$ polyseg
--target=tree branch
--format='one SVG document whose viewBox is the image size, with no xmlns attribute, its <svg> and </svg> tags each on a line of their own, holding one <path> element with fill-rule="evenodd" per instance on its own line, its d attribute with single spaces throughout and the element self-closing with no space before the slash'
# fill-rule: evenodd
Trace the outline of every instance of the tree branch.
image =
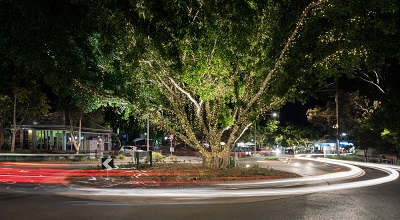
<svg viewBox="0 0 400 220">
<path fill-rule="evenodd" d="M 306 19 L 309 12 L 316 7 L 320 5 L 329 1 L 330 0 L 317 0 L 317 1 L 310 3 L 305 9 L 302 13 L 301 17 L 300 18 L 297 22 L 296 26 L 291 35 L 286 42 L 284 47 L 281 52 L 275 64 L 273 69 L 269 72 L 267 76 L 264 80 L 259 90 L 256 94 L 247 105 L 246 107 L 246 111 L 244 112 L 247 112 L 250 107 L 255 103 L 264 92 L 268 85 L 270 81 L 273 77 L 276 72 L 280 67 L 284 58 L 286 55 L 295 38 L 298 34 Z"/>
<path fill-rule="evenodd" d="M 249 130 L 248 129 L 252 124 L 253 123 L 249 123 L 242 131 L 240 134 L 241 135 L 237 135 L 239 136 L 235 139 L 233 144 L 237 144 L 235 143 L 241 138 L 245 131 Z"/>
<path fill-rule="evenodd" d="M 380 87 L 379 82 L 379 74 L 375 71 L 373 71 L 376 79 L 376 82 L 374 82 L 374 81 L 369 75 L 364 72 L 361 72 L 361 73 L 364 77 L 357 75 L 358 74 L 355 69 L 351 70 L 356 74 L 356 77 L 364 81 L 373 85 L 379 89 L 382 93 L 386 94 L 386 92 Z"/>
<path fill-rule="evenodd" d="M 129 101 L 126 101 L 127 100 L 123 97 L 116 95 L 108 94 L 103 91 L 90 86 L 81 82 L 76 79 L 73 79 L 74 84 L 80 88 L 90 92 L 101 97 L 106 98 L 114 98 L 119 99 L 124 101 L 125 102 L 119 102 L 119 104 L 125 104 L 125 105 L 129 104 Z"/>
<path fill-rule="evenodd" d="M 192 97 L 190 93 L 186 91 L 177 84 L 172 77 L 168 76 L 167 76 L 168 78 L 174 86 L 176 88 L 189 98 L 189 99 L 196 107 L 196 115 L 199 116 L 200 116 L 201 107 L 202 103 L 202 101 L 201 100 L 199 104 L 193 97 Z"/>
</svg>

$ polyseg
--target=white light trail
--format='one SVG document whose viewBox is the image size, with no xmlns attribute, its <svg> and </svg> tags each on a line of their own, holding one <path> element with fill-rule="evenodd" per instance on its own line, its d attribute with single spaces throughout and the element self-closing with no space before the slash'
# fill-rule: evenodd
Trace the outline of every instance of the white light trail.
<svg viewBox="0 0 400 220">
<path fill-rule="evenodd" d="M 174 201 L 196 199 L 238 198 L 239 197 L 257 197 L 280 196 L 287 196 L 316 193 L 331 191 L 350 189 L 365 187 L 381 184 L 396 180 L 400 174 L 395 170 L 396 166 L 393 167 L 380 164 L 363 163 L 328 159 L 322 158 L 316 159 L 304 158 L 306 159 L 348 167 L 351 171 L 328 174 L 312 177 L 307 177 L 291 179 L 285 179 L 273 181 L 264 181 L 247 183 L 225 184 L 220 184 L 220 186 L 227 186 L 232 188 L 206 188 L 184 189 L 97 189 L 93 188 L 87 189 L 81 188 L 77 188 L 62 194 L 77 195 L 100 196 L 129 196 L 135 198 L 167 198 Z M 361 168 L 355 166 L 367 167 L 388 173 L 388 176 L 369 180 L 356 181 L 326 185 L 315 185 L 315 181 L 327 181 L 354 178 L 363 174 Z M 306 186 L 294 187 L 293 183 L 309 184 L 312 186 Z M 271 185 L 283 186 L 279 188 L 271 188 Z M 291 185 L 292 187 L 284 188 L 285 185 Z M 257 185 L 257 189 L 253 188 Z"/>
</svg>

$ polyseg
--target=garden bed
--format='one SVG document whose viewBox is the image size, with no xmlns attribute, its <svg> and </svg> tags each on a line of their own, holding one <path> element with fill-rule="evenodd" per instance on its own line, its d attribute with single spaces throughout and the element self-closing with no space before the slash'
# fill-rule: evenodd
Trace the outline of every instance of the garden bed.
<svg viewBox="0 0 400 220">
<path fill-rule="evenodd" d="M 68 174 L 67 181 L 75 186 L 91 187 L 98 188 L 178 188 L 201 187 L 211 187 L 216 184 L 237 181 L 250 181 L 270 179 L 276 179 L 300 177 L 300 175 L 292 173 L 276 170 L 269 168 L 261 168 L 257 166 L 249 167 L 239 167 L 227 169 L 210 169 L 202 168 L 200 164 L 182 163 L 160 163 L 140 170 L 128 169 L 130 168 L 111 170 L 81 170 L 72 172 Z"/>
</svg>

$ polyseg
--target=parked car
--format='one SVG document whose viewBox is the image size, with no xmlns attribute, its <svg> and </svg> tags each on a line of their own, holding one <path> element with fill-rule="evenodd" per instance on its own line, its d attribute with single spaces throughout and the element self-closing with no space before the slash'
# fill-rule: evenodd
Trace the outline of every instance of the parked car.
<svg viewBox="0 0 400 220">
<path fill-rule="evenodd" d="M 293 155 L 294 154 L 294 150 L 292 149 L 286 149 L 285 152 L 285 154 Z"/>
<path fill-rule="evenodd" d="M 137 151 L 137 147 L 135 146 L 123 146 L 123 148 L 122 146 L 118 152 L 118 154 L 122 154 L 131 156 L 135 150 L 136 151 Z"/>
</svg>

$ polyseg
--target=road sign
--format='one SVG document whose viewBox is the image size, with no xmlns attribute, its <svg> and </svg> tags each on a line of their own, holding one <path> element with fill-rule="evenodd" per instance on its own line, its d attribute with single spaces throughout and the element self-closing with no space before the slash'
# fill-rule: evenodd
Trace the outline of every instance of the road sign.
<svg viewBox="0 0 400 220">
<path fill-rule="evenodd" d="M 114 168 L 114 162 L 112 158 L 102 158 L 102 169 L 105 169 L 110 170 Z"/>
</svg>

